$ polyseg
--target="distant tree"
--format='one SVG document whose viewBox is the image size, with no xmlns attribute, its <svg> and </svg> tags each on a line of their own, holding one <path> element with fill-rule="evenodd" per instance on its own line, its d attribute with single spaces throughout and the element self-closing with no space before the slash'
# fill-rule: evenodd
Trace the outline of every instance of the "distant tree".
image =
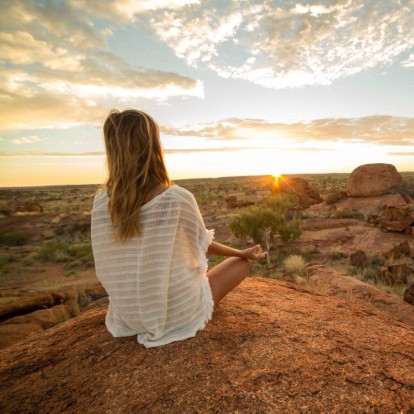
<svg viewBox="0 0 414 414">
<path fill-rule="evenodd" d="M 283 242 L 287 243 L 298 238 L 301 234 L 300 221 L 294 214 L 288 214 L 294 210 L 297 205 L 297 198 L 291 195 L 279 193 L 271 196 L 267 201 L 266 206 L 256 207 L 252 207 L 234 217 L 230 223 L 230 228 L 236 237 L 240 238 L 245 236 L 249 236 L 258 244 L 265 242 L 268 249 L 269 241 L 273 240 L 275 234 L 279 234 Z"/>
<path fill-rule="evenodd" d="M 285 219 L 278 213 L 266 207 L 250 207 L 250 208 L 234 217 L 230 223 L 230 227 L 235 236 L 239 238 L 246 236 L 249 236 L 258 244 L 262 243 L 264 231 L 268 228 L 272 229 L 271 238 Z"/>
</svg>

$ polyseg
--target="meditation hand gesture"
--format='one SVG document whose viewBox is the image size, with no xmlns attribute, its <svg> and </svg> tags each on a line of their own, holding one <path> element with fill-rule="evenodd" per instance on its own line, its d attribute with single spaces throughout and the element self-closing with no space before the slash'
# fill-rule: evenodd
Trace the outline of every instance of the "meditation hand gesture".
<svg viewBox="0 0 414 414">
<path fill-rule="evenodd" d="M 259 260 L 267 256 L 267 251 L 263 252 L 261 247 L 260 245 L 256 245 L 256 246 L 246 249 L 242 251 L 242 257 L 246 259 L 253 260 Z"/>
</svg>

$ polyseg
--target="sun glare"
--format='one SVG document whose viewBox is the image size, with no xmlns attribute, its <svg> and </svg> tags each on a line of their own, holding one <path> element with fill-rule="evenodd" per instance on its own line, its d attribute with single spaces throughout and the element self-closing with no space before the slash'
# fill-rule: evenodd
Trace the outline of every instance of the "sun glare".
<svg viewBox="0 0 414 414">
<path fill-rule="evenodd" d="M 279 188 L 279 182 L 282 177 L 282 174 L 277 174 L 272 176 L 273 178 L 273 186 L 272 184 L 273 190 L 278 190 Z"/>
</svg>

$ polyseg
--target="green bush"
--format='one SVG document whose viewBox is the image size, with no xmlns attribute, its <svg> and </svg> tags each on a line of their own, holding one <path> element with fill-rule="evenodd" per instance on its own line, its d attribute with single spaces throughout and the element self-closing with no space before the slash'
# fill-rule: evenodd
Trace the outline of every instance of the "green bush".
<svg viewBox="0 0 414 414">
<path fill-rule="evenodd" d="M 301 223 L 299 219 L 294 219 L 294 220 L 282 222 L 277 230 L 283 242 L 286 244 L 291 241 L 295 240 L 300 237 L 301 233 L 300 223 Z"/>
<path fill-rule="evenodd" d="M 29 239 L 29 235 L 27 232 L 20 230 L 15 230 L 13 231 L 7 232 L 0 235 L 0 245 L 3 246 L 20 246 L 25 244 Z"/>
<path fill-rule="evenodd" d="M 70 257 L 75 260 L 80 262 L 82 265 L 93 266 L 94 262 L 93 257 L 92 247 L 90 243 L 84 243 L 86 244 L 82 244 L 74 245 L 68 248 L 67 251 Z"/>
<path fill-rule="evenodd" d="M 298 201 L 297 196 L 283 193 L 273 193 L 266 201 L 266 205 L 272 210 L 280 214 L 285 214 L 289 210 L 294 208 L 298 206 Z"/>
<path fill-rule="evenodd" d="M 258 244 L 262 243 L 264 235 L 265 229 L 271 229 L 270 240 L 272 241 L 275 234 L 279 234 L 282 240 L 285 244 L 292 240 L 296 239 L 301 235 L 300 222 L 298 218 L 294 217 L 294 213 L 290 214 L 297 205 L 297 198 L 291 195 L 279 193 L 271 195 L 266 202 L 266 206 L 256 207 L 251 207 L 233 218 L 230 223 L 230 228 L 236 237 L 240 237 L 249 236 Z M 293 219 L 289 219 L 289 216 L 293 216 Z"/>
<path fill-rule="evenodd" d="M 330 253 L 330 258 L 333 260 L 340 260 L 342 257 L 342 253 L 336 250 Z"/>
<path fill-rule="evenodd" d="M 240 238 L 246 236 L 250 236 L 257 245 L 263 242 L 263 233 L 265 228 L 269 228 L 272 230 L 271 239 L 274 233 L 278 231 L 278 229 L 284 220 L 284 218 L 277 213 L 268 208 L 262 207 L 251 207 L 246 211 L 234 217 L 230 223 L 230 228 L 235 235 L 235 236 Z"/>
<path fill-rule="evenodd" d="M 334 216 L 336 218 L 352 218 L 362 220 L 365 218 L 364 214 L 358 211 L 350 210 L 346 209 L 344 210 L 339 210 L 335 211 Z"/>
<path fill-rule="evenodd" d="M 42 245 L 35 257 L 37 259 L 44 262 L 54 263 L 61 262 L 66 262 L 69 257 L 67 253 L 67 245 L 61 241 L 57 240 L 51 240 Z"/>
</svg>

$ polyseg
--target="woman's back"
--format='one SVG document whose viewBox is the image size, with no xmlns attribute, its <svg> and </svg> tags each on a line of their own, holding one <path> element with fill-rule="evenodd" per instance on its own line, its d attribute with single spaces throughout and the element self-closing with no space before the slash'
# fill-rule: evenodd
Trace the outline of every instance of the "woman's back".
<svg viewBox="0 0 414 414">
<path fill-rule="evenodd" d="M 138 334 L 138 341 L 148 347 L 157 346 L 194 336 L 197 331 L 203 328 L 211 317 L 213 306 L 210 288 L 206 277 L 207 265 L 205 253 L 213 237 L 213 232 L 206 230 L 198 207 L 192 194 L 181 187 L 172 186 L 140 208 L 140 235 L 132 237 L 125 242 L 115 241 L 110 215 L 108 209 L 108 197 L 106 191 L 99 192 L 95 198 L 92 216 L 92 243 L 97 275 L 110 296 L 110 304 L 106 319 L 108 330 L 116 337 Z"/>
</svg>

